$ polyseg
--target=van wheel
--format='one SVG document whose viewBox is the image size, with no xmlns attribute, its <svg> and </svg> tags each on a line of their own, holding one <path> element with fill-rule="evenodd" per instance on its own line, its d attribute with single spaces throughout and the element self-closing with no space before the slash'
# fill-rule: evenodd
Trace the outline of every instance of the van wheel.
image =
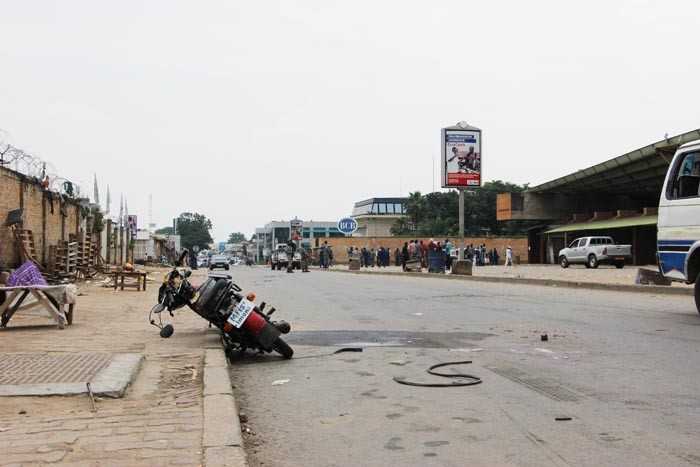
<svg viewBox="0 0 700 467">
<path fill-rule="evenodd" d="M 595 255 L 591 254 L 588 258 L 588 262 L 587 263 L 590 268 L 594 268 L 594 269 L 598 267 L 598 261 Z"/>
<path fill-rule="evenodd" d="M 569 264 L 569 263 L 566 257 L 562 255 L 559 262 L 562 268 L 568 268 Z"/>
<path fill-rule="evenodd" d="M 694 288 L 694 293 L 696 308 L 699 314 L 700 312 L 700 273 L 699 273 L 695 281 Z"/>
</svg>

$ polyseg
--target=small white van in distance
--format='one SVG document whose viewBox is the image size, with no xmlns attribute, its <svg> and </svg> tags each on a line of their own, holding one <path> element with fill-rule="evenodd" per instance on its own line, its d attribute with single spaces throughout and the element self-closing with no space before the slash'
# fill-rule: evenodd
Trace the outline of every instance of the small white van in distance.
<svg viewBox="0 0 700 467">
<path fill-rule="evenodd" d="M 696 307 L 700 313 L 700 139 L 683 145 L 679 147 L 669 167 L 660 197 L 658 216 L 657 251 L 659 270 L 662 275 L 671 280 L 694 284 Z"/>
</svg>

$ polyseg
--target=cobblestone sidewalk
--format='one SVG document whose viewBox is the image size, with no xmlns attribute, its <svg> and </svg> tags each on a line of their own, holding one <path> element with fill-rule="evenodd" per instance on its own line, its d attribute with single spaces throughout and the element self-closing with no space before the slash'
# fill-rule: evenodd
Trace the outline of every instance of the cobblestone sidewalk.
<svg viewBox="0 0 700 467">
<path fill-rule="evenodd" d="M 134 384 L 121 399 L 97 399 L 96 412 L 92 412 L 90 399 L 86 396 L 20 397 L 0 397 L 0 466 L 25 466 L 51 464 L 66 466 L 114 466 L 202 465 L 205 459 L 203 444 L 204 425 L 203 378 L 205 348 L 220 348 L 217 333 L 207 330 L 208 324 L 185 308 L 174 317 L 175 333 L 169 340 L 160 338 L 157 329 L 148 323 L 148 312 L 155 300 L 158 282 L 150 283 L 148 292 L 120 291 L 100 287 L 98 283 L 80 285 L 81 292 L 72 325 L 60 331 L 47 319 L 17 314 L 6 329 L 0 329 L 0 358 L 10 352 L 110 352 L 142 353 L 145 359 Z M 160 281 L 162 272 L 151 275 Z"/>
</svg>

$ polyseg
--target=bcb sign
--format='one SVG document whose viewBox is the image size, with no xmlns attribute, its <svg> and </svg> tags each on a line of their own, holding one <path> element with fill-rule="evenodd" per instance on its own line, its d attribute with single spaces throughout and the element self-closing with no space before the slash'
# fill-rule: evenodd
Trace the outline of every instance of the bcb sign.
<svg viewBox="0 0 700 467">
<path fill-rule="evenodd" d="M 346 217 L 339 220 L 337 226 L 339 231 L 347 235 L 350 235 L 355 232 L 358 228 L 358 224 L 356 220 L 350 217 Z"/>
</svg>

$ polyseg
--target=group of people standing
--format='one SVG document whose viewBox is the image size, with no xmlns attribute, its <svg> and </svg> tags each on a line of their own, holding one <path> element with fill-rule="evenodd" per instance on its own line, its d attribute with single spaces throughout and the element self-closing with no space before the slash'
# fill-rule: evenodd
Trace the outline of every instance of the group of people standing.
<svg viewBox="0 0 700 467">
<path fill-rule="evenodd" d="M 472 261 L 474 265 L 478 266 L 493 265 L 499 265 L 500 256 L 496 248 L 491 249 L 487 249 L 485 244 L 478 245 L 475 247 L 472 243 L 465 248 L 465 258 Z"/>
<path fill-rule="evenodd" d="M 391 250 L 382 246 L 377 249 L 364 247 L 360 248 L 350 246 L 348 249 L 348 258 L 359 258 L 361 267 L 386 267 L 391 265 Z"/>
<path fill-rule="evenodd" d="M 453 258 L 454 245 L 449 239 L 445 239 L 444 243 L 430 239 L 429 243 L 422 240 L 412 240 L 404 243 L 401 253 L 401 266 L 406 271 L 406 262 L 413 260 L 419 260 L 423 268 L 428 267 L 428 256 L 430 252 L 442 252 L 445 256 L 445 265 L 447 269 L 451 269 Z"/>
<path fill-rule="evenodd" d="M 428 268 L 428 258 L 431 253 L 441 253 L 445 255 L 445 269 L 450 270 L 453 262 L 458 256 L 457 247 L 450 239 L 446 239 L 442 242 L 431 239 L 426 242 L 422 240 L 415 239 L 404 243 L 403 247 L 392 250 L 381 246 L 377 249 L 364 247 L 360 248 L 351 246 L 347 249 L 349 258 L 359 259 L 361 267 L 386 267 L 391 265 L 393 255 L 393 262 L 395 266 L 400 266 L 406 271 L 406 262 L 419 260 L 422 268 Z M 475 266 L 498 265 L 501 261 L 501 256 L 496 248 L 487 249 L 485 244 L 476 245 L 470 244 L 464 247 L 465 259 L 470 260 Z M 513 266 L 513 257 L 512 250 L 509 245 L 504 252 L 505 257 L 504 264 L 508 266 Z"/>
</svg>

